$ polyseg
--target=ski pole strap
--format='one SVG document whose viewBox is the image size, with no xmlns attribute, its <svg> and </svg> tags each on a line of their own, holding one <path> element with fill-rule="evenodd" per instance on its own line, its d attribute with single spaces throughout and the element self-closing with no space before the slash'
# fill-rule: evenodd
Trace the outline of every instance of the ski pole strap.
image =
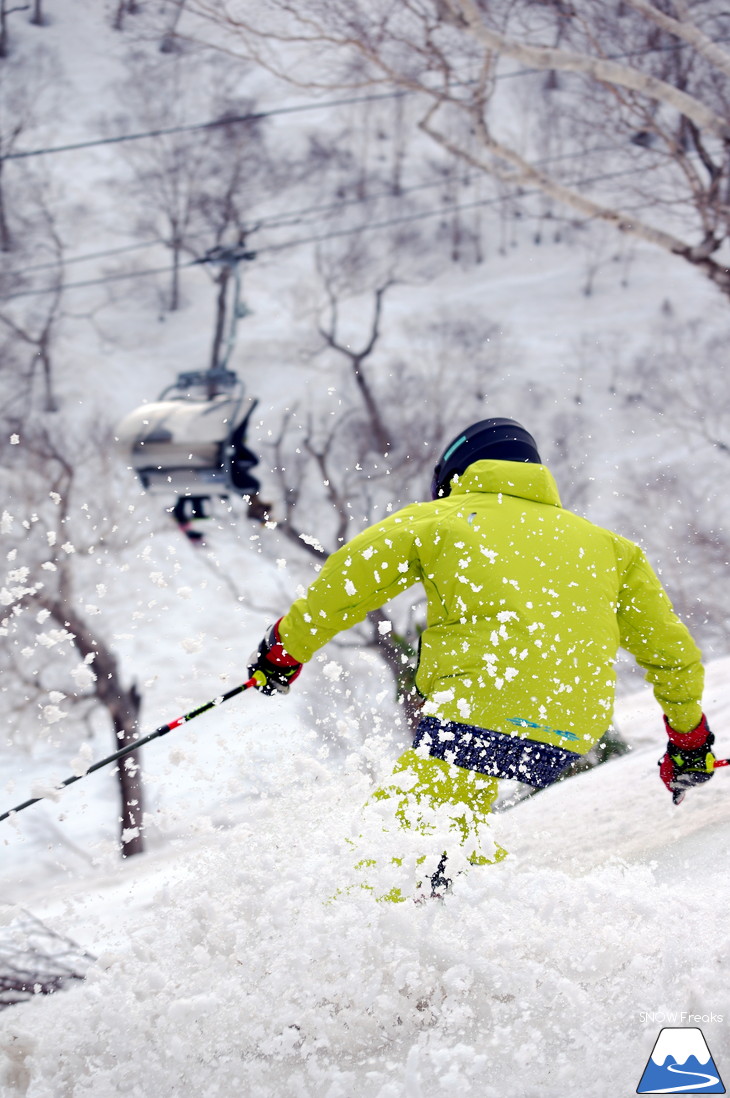
<svg viewBox="0 0 730 1098">
<path fill-rule="evenodd" d="M 581 756 L 576 753 L 553 745 L 452 721 L 446 721 L 430 716 L 419 720 L 412 748 L 424 747 L 428 749 L 428 754 L 463 768 L 500 778 L 517 780 L 537 788 L 545 788 L 557 779 L 564 770 Z"/>
<path fill-rule="evenodd" d="M 244 683 L 167 724 L 162 726 L 145 736 L 132 741 L 116 752 L 93 764 L 82 774 L 70 776 L 61 782 L 56 788 L 60 790 L 80 780 L 84 777 L 130 754 L 146 744 L 210 710 L 246 690 L 256 686 L 255 679 L 249 679 Z M 36 803 L 47 798 L 40 796 L 31 798 L 0 815 L 0 822 Z"/>
</svg>

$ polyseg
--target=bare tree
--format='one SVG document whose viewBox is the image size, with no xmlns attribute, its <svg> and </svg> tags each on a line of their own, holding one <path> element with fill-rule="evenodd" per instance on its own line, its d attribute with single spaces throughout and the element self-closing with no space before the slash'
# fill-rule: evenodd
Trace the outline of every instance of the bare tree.
<svg viewBox="0 0 730 1098">
<path fill-rule="evenodd" d="M 695 446 L 701 439 L 721 459 L 730 459 L 730 385 L 722 365 L 727 344 L 727 333 L 723 331 L 706 332 L 701 321 L 681 322 L 670 318 L 655 329 L 651 343 L 624 365 L 618 384 L 620 392 L 639 418 L 644 418 L 648 414 L 671 430 L 675 437 L 675 445 L 686 439 L 689 431 Z"/>
<path fill-rule="evenodd" d="M 393 277 L 362 292 L 368 268 L 348 273 L 360 291 L 344 290 L 349 277 L 344 262 L 327 267 L 320 256 L 325 321 L 318 311 L 316 323 L 326 349 L 313 359 L 318 365 L 324 353 L 327 360 L 328 393 L 317 386 L 317 398 L 306 407 L 290 409 L 272 446 L 270 464 L 278 483 L 278 498 L 272 517 L 279 533 L 297 548 L 300 562 L 307 556 L 321 561 L 358 530 L 395 509 L 424 496 L 429 483 L 435 453 L 452 435 L 456 424 L 486 416 L 489 399 L 496 397 L 500 350 L 499 327 L 486 320 L 448 315 L 420 325 L 410 340 L 414 360 L 406 364 L 380 346 L 384 333 L 386 293 L 395 291 L 397 280 Z M 399 705 L 410 724 L 416 721 L 421 701 L 414 684 L 423 600 L 420 591 L 402 605 L 372 611 L 359 629 L 359 643 L 379 655 L 392 677 Z M 458 385 L 455 379 L 458 346 Z M 339 284 L 332 272 L 340 270 Z M 363 332 L 362 316 L 369 318 Z"/>
<path fill-rule="evenodd" d="M 136 14 L 139 10 L 139 5 L 138 0 L 117 0 L 115 12 L 112 24 L 113 29 L 119 31 L 124 30 L 126 16 Z"/>
<path fill-rule="evenodd" d="M 8 19 L 10 15 L 16 12 L 28 10 L 30 4 L 16 4 L 10 7 L 10 0 L 0 0 L 0 59 L 7 58 L 9 53 L 9 34 Z"/>
<path fill-rule="evenodd" d="M 52 994 L 83 979 L 95 958 L 72 940 L 57 933 L 26 911 L 12 912 L 10 923 L 4 918 L 0 938 L 0 1011 L 39 994 Z"/>
<path fill-rule="evenodd" d="M 365 362 L 373 353 L 380 336 L 382 308 L 385 295 L 393 283 L 389 280 L 376 288 L 373 295 L 373 314 L 369 333 L 358 351 L 349 344 L 338 339 L 339 320 L 338 309 L 338 300 L 332 280 L 325 275 L 325 288 L 328 300 L 328 319 L 326 323 L 320 323 L 319 332 L 327 346 L 347 359 L 368 416 L 370 432 L 374 446 L 380 454 L 386 455 L 391 447 L 389 432 L 383 419 L 383 413 L 373 394 L 364 366 Z"/>
<path fill-rule="evenodd" d="M 730 543 L 730 531 L 723 512 L 714 502 L 717 488 L 717 469 L 703 474 L 679 461 L 671 460 L 664 464 L 643 469 L 634 467 L 626 471 L 622 489 L 623 529 L 645 544 L 670 594 L 677 613 L 687 624 L 707 655 L 726 655 L 730 607 L 725 581 Z M 655 519 L 649 525 L 643 520 L 648 504 Z"/>
<path fill-rule="evenodd" d="M 162 36 L 159 48 L 161 53 L 168 53 L 173 52 L 178 48 L 178 44 L 176 36 L 177 27 L 185 6 L 186 0 L 169 0 L 167 7 L 172 7 L 172 14 L 165 26 Z"/>
<path fill-rule="evenodd" d="M 59 407 L 54 377 L 53 354 L 58 327 L 62 317 L 61 307 L 64 287 L 63 245 L 52 221 L 49 217 L 47 225 L 48 235 L 45 241 L 54 255 L 54 262 L 50 263 L 47 292 L 32 298 L 30 304 L 24 299 L 16 303 L 11 299 L 0 306 L 0 325 L 16 343 L 14 358 L 20 359 L 20 344 L 30 351 L 28 362 L 19 372 L 11 389 L 12 399 L 22 401 L 26 414 L 34 404 L 35 375 L 40 368 L 43 396 L 41 404 L 44 412 L 56 412 Z"/>
<path fill-rule="evenodd" d="M 201 64 L 196 81 L 191 79 L 185 58 L 176 53 L 153 59 L 137 54 L 130 60 L 130 75 L 120 88 L 120 99 L 126 110 L 117 117 L 114 125 L 123 128 L 132 126 L 155 130 L 169 128 L 177 118 L 183 124 L 200 115 L 214 120 L 206 129 L 160 135 L 153 141 L 140 142 L 126 148 L 124 154 L 132 170 L 131 192 L 144 200 L 144 213 L 139 222 L 140 232 L 159 234 L 172 254 L 172 271 L 167 308 L 174 312 L 180 305 L 180 269 L 184 255 L 200 255 L 214 245 L 236 243 L 252 224 L 251 206 L 265 178 L 270 187 L 276 180 L 266 149 L 262 121 L 256 117 L 255 103 L 231 92 L 230 69 L 211 72 Z"/>
<path fill-rule="evenodd" d="M 17 175 L 17 168 L 12 159 L 20 140 L 29 134 L 42 114 L 50 95 L 57 94 L 60 77 L 57 61 L 41 46 L 37 46 L 30 55 L 19 54 L 8 59 L 0 67 L 0 251 L 9 252 L 15 244 L 21 247 L 23 235 L 18 224 L 19 241 L 15 241 L 12 222 L 16 196 L 19 217 L 22 221 L 22 208 L 25 195 L 25 179 Z"/>
<path fill-rule="evenodd" d="M 59 407 L 55 389 L 52 356 L 53 341 L 60 313 L 63 285 L 59 272 L 50 291 L 40 297 L 41 305 L 28 311 L 23 319 L 15 319 L 7 307 L 0 310 L 0 324 L 7 329 L 16 340 L 31 349 L 29 363 L 22 373 L 28 406 L 32 404 L 35 373 L 40 366 L 44 394 L 42 404 L 43 410 L 47 412 L 57 412 Z"/>
<path fill-rule="evenodd" d="M 515 190 L 538 192 L 586 219 L 595 219 L 687 261 L 730 296 L 730 272 L 720 253 L 730 234 L 730 127 L 728 123 L 730 56 L 722 41 L 727 33 L 725 8 L 716 0 L 688 0 L 680 4 L 657 6 L 649 0 L 629 0 L 621 6 L 590 0 L 580 4 L 536 4 L 531 0 L 433 0 L 395 5 L 367 0 L 272 0 L 264 12 L 251 0 L 191 0 L 191 10 L 226 28 L 228 49 L 235 46 L 280 76 L 312 89 L 386 84 L 414 95 L 422 104 L 419 128 L 448 154 Z M 518 78 L 532 83 L 531 109 L 523 125 L 515 125 L 513 88 Z M 540 138 L 547 110 L 555 116 L 552 162 L 541 161 Z M 316 71 L 307 61 L 307 54 L 317 57 Z"/>
<path fill-rule="evenodd" d="M 719 655 L 725 651 L 730 610 L 724 579 L 730 548 L 730 534 L 721 493 L 722 477 L 730 459 L 730 389 L 722 366 L 728 334 L 723 328 L 707 332 L 706 320 L 682 322 L 668 312 L 655 326 L 649 342 L 638 352 L 629 352 L 618 338 L 605 349 L 615 364 L 608 378 L 611 403 L 617 406 L 628 437 L 642 440 L 652 459 L 640 460 L 632 448 L 632 458 L 617 471 L 614 497 L 615 521 L 626 534 L 644 543 L 660 570 L 680 616 L 687 621 L 701 645 L 713 648 Z M 596 348 L 594 339 L 584 352 L 595 363 Z"/>
<path fill-rule="evenodd" d="M 31 24 L 37 26 L 45 26 L 46 20 L 43 8 L 43 0 L 33 0 L 32 9 L 30 20 Z"/>
<path fill-rule="evenodd" d="M 3 435 L 3 497 L 2 538 L 9 567 L 2 593 L 3 618 L 0 629 L 6 639 L 3 652 L 4 707 L 13 709 L 21 724 L 30 721 L 36 730 L 39 704 L 48 726 L 55 727 L 65 716 L 62 703 L 88 711 L 90 705 L 102 707 L 111 721 L 116 746 L 127 746 L 136 738 L 141 699 L 135 684 L 125 685 L 116 654 L 101 629 L 93 626 L 79 572 L 79 561 L 121 550 L 131 531 L 122 532 L 109 503 L 113 474 L 109 464 L 111 437 L 92 425 L 70 427 L 55 416 L 52 423 L 37 416 L 21 425 L 5 420 Z M 124 857 L 143 851 L 143 798 L 139 757 L 133 751 L 117 770 L 120 787 L 120 845 Z M 107 484 L 101 497 L 94 477 Z"/>
</svg>

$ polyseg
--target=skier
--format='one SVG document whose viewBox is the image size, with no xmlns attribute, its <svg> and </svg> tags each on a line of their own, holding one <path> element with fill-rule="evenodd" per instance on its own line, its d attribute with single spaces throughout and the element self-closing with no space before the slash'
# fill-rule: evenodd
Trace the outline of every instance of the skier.
<svg viewBox="0 0 730 1098">
<path fill-rule="evenodd" d="M 427 626 L 422 636 L 416 682 L 424 701 L 413 744 L 398 759 L 391 777 L 369 800 L 391 841 L 417 838 L 391 854 L 392 865 L 402 871 L 415 867 L 418 896 L 442 895 L 458 868 L 500 860 L 506 852 L 484 841 L 486 819 L 498 793 L 498 778 L 516 779 L 536 788 L 547 787 L 599 740 L 609 727 L 614 703 L 615 660 L 619 646 L 629 651 L 644 670 L 663 713 L 669 745 L 660 763 L 660 777 L 678 804 L 688 789 L 713 777 L 713 738 L 702 710 L 703 668 L 699 649 L 678 617 L 642 550 L 630 541 L 562 508 L 554 477 L 542 463 L 533 437 L 513 419 L 484 419 L 464 430 L 446 449 L 434 469 L 430 502 L 415 503 L 372 525 L 332 555 L 306 593 L 267 632 L 250 661 L 249 673 L 264 694 L 286 693 L 306 662 L 332 637 L 419 580 L 427 594 Z M 377 898 L 404 901 L 409 888 L 394 877 Z M 376 859 L 365 856 L 360 866 L 372 866 Z"/>
</svg>

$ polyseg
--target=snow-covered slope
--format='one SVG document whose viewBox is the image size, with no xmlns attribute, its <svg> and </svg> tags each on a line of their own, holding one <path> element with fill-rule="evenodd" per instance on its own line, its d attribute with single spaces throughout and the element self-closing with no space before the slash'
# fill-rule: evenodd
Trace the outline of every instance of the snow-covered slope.
<svg viewBox="0 0 730 1098">
<path fill-rule="evenodd" d="M 0 1013 L 0 1098 L 176 1098 L 180 1095 L 303 1098 L 623 1098 L 634 1093 L 661 1024 L 701 1025 L 720 1071 L 730 1076 L 727 930 L 730 774 L 726 771 L 676 809 L 658 779 L 656 761 L 663 747 L 659 712 L 647 691 L 619 701 L 617 723 L 635 749 L 629 754 L 494 816 L 494 834 L 512 853 L 504 863 L 463 876 L 443 905 L 385 907 L 359 894 L 328 901 L 351 868 L 344 839 L 356 826 L 356 812 L 405 739 L 388 721 L 392 684 L 367 652 L 349 657 L 352 677 L 341 679 L 333 645 L 286 699 L 240 698 L 144 751 L 148 853 L 121 864 L 117 850 L 115 778 L 104 771 L 0 827 L 0 922 L 25 908 L 99 957 L 84 985 Z M 619 457 L 654 461 L 665 453 L 662 417 L 649 417 L 638 433 L 609 389 L 613 368 L 651 340 L 665 298 L 679 319 L 700 316 L 706 326 L 720 324 L 725 306 L 696 274 L 645 248 L 637 249 L 628 289 L 607 260 L 591 297 L 581 296 L 586 258 L 567 244 L 531 247 L 529 227 L 515 230 L 516 248 L 499 257 L 491 239 L 480 269 L 447 268 L 431 285 L 399 285 L 389 298 L 376 372 L 397 358 L 418 359 L 414 334 L 425 317 L 487 316 L 502 328 L 504 363 L 488 414 L 581 417 L 590 448 L 584 471 L 595 477 L 591 517 L 606 522 L 611 513 Z M 122 571 L 105 573 L 98 621 L 144 696 L 143 724 L 150 730 L 240 681 L 248 654 L 276 609 L 283 612 L 302 575 L 276 531 L 260 529 L 239 514 L 212 532 L 210 557 L 151 520 L 156 506 L 130 489 L 145 537 Z M 206 365 L 213 311 L 213 287 L 197 269 L 184 272 L 184 310 L 162 322 L 152 293 L 131 285 L 101 310 L 99 297 L 72 290 L 54 359 L 65 413 L 102 407 L 121 416 L 171 383 L 177 371 Z M 244 321 L 235 365 L 260 403 L 260 440 L 277 430 L 286 403 L 325 384 L 327 368 L 299 354 L 315 326 L 303 295 L 312 274 L 311 253 L 264 254 L 246 273 L 251 316 Z M 48 29 L 17 28 L 17 37 L 41 34 L 63 55 L 70 81 L 67 119 L 41 127 L 37 138 L 56 143 L 92 136 L 115 102 L 104 81 L 121 76 L 126 42 L 102 27 L 95 0 L 60 7 Z M 113 153 L 70 159 L 61 221 L 73 257 L 127 241 L 134 215 L 122 188 L 108 189 L 120 166 Z M 99 757 L 113 749 L 108 731 L 98 729 L 90 745 L 80 723 L 60 748 L 38 745 L 29 759 L 0 745 L 2 810 L 69 772 L 82 745 Z M 730 706 L 729 661 L 709 667 L 706 705 L 722 753 Z M 78 279 L 106 273 L 104 263 L 75 266 Z M 145 266 L 167 265 L 163 248 L 144 253 Z M 462 352 L 456 345 L 447 366 L 458 377 Z M 679 457 L 692 445 L 674 435 Z"/>
<path fill-rule="evenodd" d="M 491 1096 L 604 1098 L 633 1094 L 662 1022 L 701 1026 L 720 1070 L 729 1056 L 726 911 L 730 896 L 724 851 L 730 841 L 730 799 L 725 772 L 676 809 L 658 780 L 659 724 L 650 696 L 627 698 L 618 714 L 626 731 L 655 741 L 494 817 L 493 833 L 512 853 L 504 863 L 461 876 L 444 904 L 381 906 L 364 894 L 329 900 L 349 871 L 345 838 L 371 783 L 353 760 L 336 770 L 317 760 L 314 744 L 297 745 L 297 728 L 282 714 L 277 757 L 259 771 L 258 789 L 222 805 L 219 820 L 203 814 L 163 850 L 47 888 L 25 886 L 22 905 L 99 956 L 84 985 L 13 1008 L 0 1015 L 3 1096 L 31 1098 L 206 1095 L 297 1096 Z M 726 661 L 709 669 L 714 713 L 721 727 L 730 706 Z"/>
</svg>

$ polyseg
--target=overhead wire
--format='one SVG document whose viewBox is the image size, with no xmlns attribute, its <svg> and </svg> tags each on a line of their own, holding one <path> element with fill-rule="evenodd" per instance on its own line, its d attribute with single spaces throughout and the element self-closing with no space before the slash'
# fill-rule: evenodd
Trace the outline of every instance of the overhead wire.
<svg viewBox="0 0 730 1098">
<path fill-rule="evenodd" d="M 273 214 L 257 219 L 251 232 L 263 229 L 282 228 L 298 224 L 311 215 L 338 212 L 346 208 L 384 199 L 399 199 L 410 194 L 448 185 L 449 180 L 443 175 L 436 179 L 403 187 L 396 192 L 391 189 L 369 194 L 366 199 L 356 197 L 317 204 L 300 209 Z M 161 236 L 139 242 L 63 258 L 63 266 L 113 257 L 117 255 L 162 245 L 167 247 L 169 242 Z M 538 167 L 576 159 L 584 159 L 591 155 L 615 151 L 613 146 L 598 146 L 585 152 L 562 153 L 555 156 L 536 159 L 533 164 Z M 19 269 L 4 272 L 5 277 L 22 278 L 27 275 L 56 269 L 62 264 L 58 260 L 30 265 Z M 474 173 L 460 176 L 460 185 L 469 185 L 477 179 L 483 178 L 483 173 Z M 186 236 L 186 242 L 204 236 L 209 239 L 208 233 L 199 232 Z"/>
<path fill-rule="evenodd" d="M 404 90 L 402 91 L 347 98 L 331 101 L 288 106 L 261 111 L 254 111 L 232 116 L 227 115 L 205 121 L 151 129 L 134 133 L 116 135 L 36 149 L 19 150 L 1 155 L 0 160 L 14 160 L 86 149 L 101 146 L 124 143 L 154 137 L 166 136 L 215 128 L 255 121 L 277 116 L 323 109 L 333 107 L 402 97 L 411 93 Z"/>
<path fill-rule="evenodd" d="M 297 104 L 193 123 L 101 138 L 38 149 L 18 150 L 0 156 L 0 161 L 66 152 L 166 135 L 204 130 L 282 115 L 305 112 L 361 103 L 392 100 L 420 93 L 416 90 L 399 89 L 394 91 L 347 97 L 306 104 Z M 362 199 L 356 198 L 276 214 L 258 221 L 255 229 L 284 227 L 291 225 L 312 214 L 325 213 L 361 203 Z M 162 237 L 63 259 L 65 265 L 106 258 L 167 243 Z M 435 216 L 444 213 L 494 204 L 503 199 L 491 199 L 473 203 L 457 204 L 372 224 L 370 228 L 384 227 Z M 171 272 L 175 268 L 169 267 L 116 273 L 65 285 L 65 289 L 83 288 L 124 279 Z M 268 246 L 258 251 L 276 251 L 364 231 L 363 226 Z M 608 55 L 609 59 L 621 59 L 686 48 L 688 43 L 677 44 Z M 29 274 L 58 268 L 59 263 L 48 262 L 6 273 L 11 277 L 22 277 Z M 440 179 L 403 188 L 396 197 L 446 184 L 444 177 Z M 22 290 L 12 294 L 0 296 L 1 301 L 53 292 L 54 287 L 37 290 Z M 587 157 L 585 152 L 575 152 L 536 161 L 536 165 Z M 527 68 L 497 75 L 497 80 L 533 75 L 543 70 Z M 636 170 L 593 177 L 588 183 L 621 175 L 635 174 Z M 594 149 L 590 152 L 611 152 L 610 147 Z M 712 40 L 720 44 L 730 40 L 725 36 Z M 372 199 L 391 197 L 390 193 L 383 192 Z M 178 269 L 193 265 L 198 260 L 180 265 Z"/>
<path fill-rule="evenodd" d="M 404 89 L 302 104 L 293 104 L 267 110 L 246 112 L 240 115 L 224 116 L 200 122 L 157 128 L 125 134 L 111 135 L 58 145 L 31 149 L 22 149 L 0 154 L 0 162 L 75 151 L 157 137 L 193 132 L 266 119 L 273 117 L 369 102 L 386 101 L 429 92 L 428 88 L 418 89 Z M 605 60 L 623 60 L 657 53 L 680 51 L 689 47 L 689 43 L 680 42 L 671 45 L 651 47 L 647 49 L 606 55 Z M 509 80 L 545 71 L 529 67 L 495 75 L 495 81 Z M 712 40 L 715 45 L 730 42 L 730 37 L 723 36 Z M 456 82 L 452 87 L 467 86 L 475 81 Z"/>
<path fill-rule="evenodd" d="M 503 195 L 493 198 L 446 205 L 430 211 L 420 211 L 379 221 L 371 221 L 358 227 L 338 230 L 331 230 L 326 234 L 300 238 L 278 244 L 266 245 L 258 249 L 258 254 L 274 253 L 294 247 L 354 235 L 359 232 L 379 230 L 447 214 L 498 205 L 504 201 Z M 572 185 L 589 185 L 596 182 L 637 174 L 637 169 L 606 173 L 586 179 L 576 180 Z M 539 188 L 522 191 L 520 197 L 532 197 L 543 193 Z"/>
<path fill-rule="evenodd" d="M 349 227 L 278 243 L 260 246 L 256 250 L 257 255 L 271 254 L 313 243 L 323 243 L 329 240 L 380 230 L 431 218 L 501 204 L 505 199 L 500 196 L 495 198 L 476 200 L 472 202 L 447 204 L 437 208 Z M 172 273 L 175 269 L 182 270 L 201 264 L 200 258 L 179 264 L 177 268 L 169 266 L 116 273 L 62 285 L 63 291 L 86 288 L 141 277 Z M 628 169 L 621 171 L 604 173 L 584 179 L 572 181 L 571 186 L 586 185 L 608 180 L 638 174 L 644 169 Z M 39 296 L 56 292 L 58 286 L 23 290 L 0 296 L 0 302 Z M 520 197 L 531 197 L 542 193 L 539 188 L 523 190 Z"/>
<path fill-rule="evenodd" d="M 58 268 L 61 263 L 65 266 L 85 262 L 96 259 L 110 258 L 118 255 L 166 243 L 163 237 L 158 237 L 149 240 L 74 256 L 63 257 L 62 262 L 58 260 L 35 264 L 20 269 L 3 272 L 3 277 L 21 278 L 27 275 Z"/>
</svg>

